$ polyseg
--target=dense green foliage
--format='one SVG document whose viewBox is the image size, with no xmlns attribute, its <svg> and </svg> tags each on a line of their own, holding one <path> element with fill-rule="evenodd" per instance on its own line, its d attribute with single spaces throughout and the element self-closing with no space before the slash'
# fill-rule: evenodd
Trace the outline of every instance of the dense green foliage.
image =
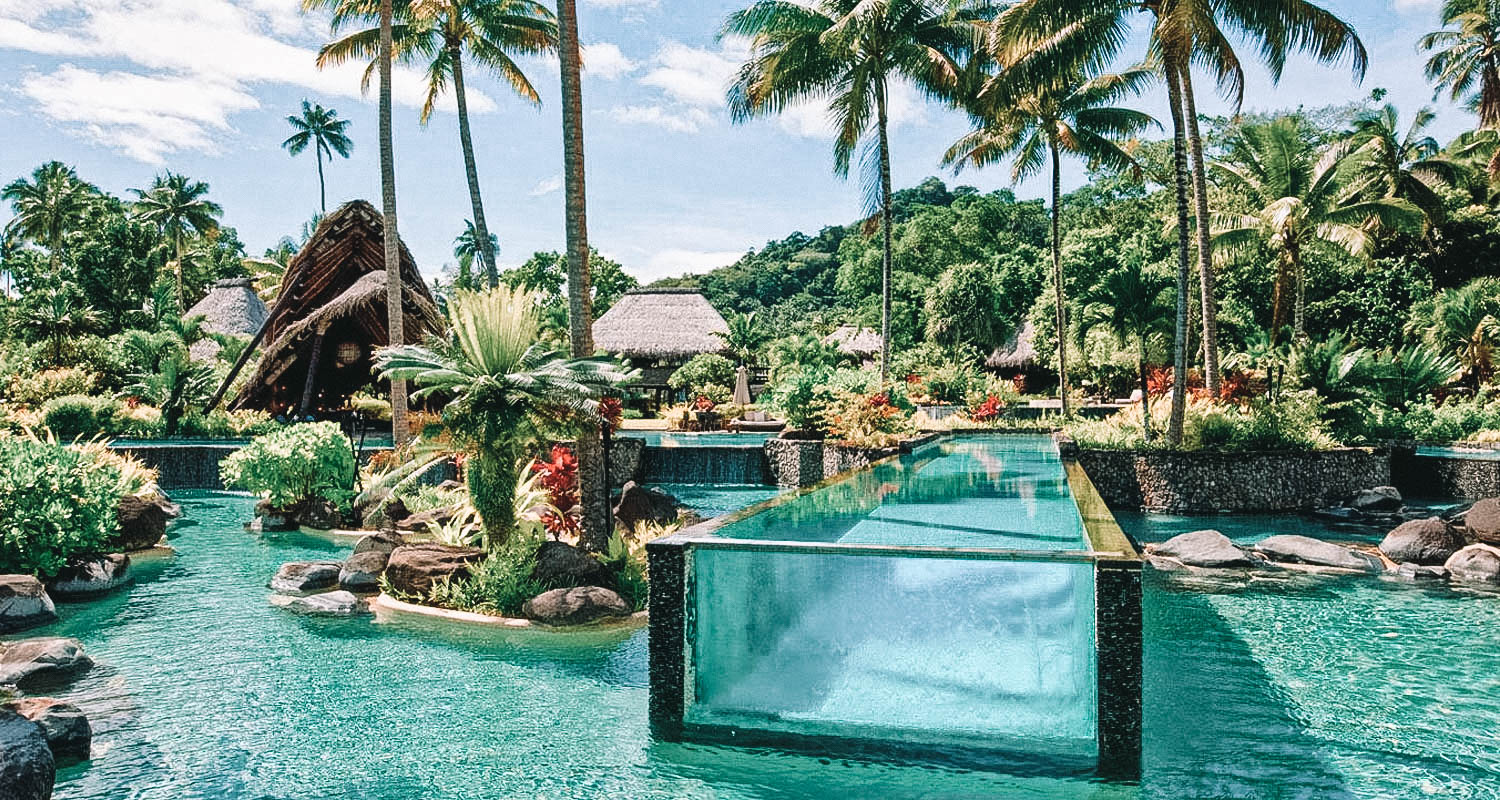
<svg viewBox="0 0 1500 800">
<path fill-rule="evenodd" d="M 672 388 L 695 391 L 701 388 L 716 387 L 732 388 L 735 380 L 736 366 L 729 359 L 717 354 L 708 353 L 695 356 L 675 371 L 668 379 L 668 383 Z"/>
<path fill-rule="evenodd" d="M 344 510 L 354 495 L 352 489 L 356 471 L 353 452 L 349 442 L 336 423 L 320 422 L 289 426 L 255 438 L 245 447 L 233 453 L 221 462 L 221 472 L 226 486 L 245 490 L 265 498 L 277 509 L 292 509 L 318 498 L 325 499 Z"/>
<path fill-rule="evenodd" d="M 121 494 L 122 474 L 118 465 L 107 459 L 96 458 L 96 451 L 78 449 L 27 436 L 0 435 L 0 573 L 28 573 L 46 577 L 56 574 L 70 557 L 105 552 L 117 529 L 116 506 Z"/>
</svg>

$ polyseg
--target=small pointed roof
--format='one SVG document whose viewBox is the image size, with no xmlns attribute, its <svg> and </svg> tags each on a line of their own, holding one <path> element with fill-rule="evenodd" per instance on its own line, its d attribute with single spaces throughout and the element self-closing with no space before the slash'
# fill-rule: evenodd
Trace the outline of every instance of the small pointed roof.
<svg viewBox="0 0 1500 800">
<path fill-rule="evenodd" d="M 842 352 L 861 358 L 871 358 L 879 355 L 882 349 L 883 340 L 879 333 L 873 329 L 851 325 L 843 325 L 823 339 L 825 344 L 836 344 Z"/>
<path fill-rule="evenodd" d="M 998 370 L 1017 370 L 1029 368 L 1037 364 L 1037 353 L 1034 346 L 1035 326 L 1028 320 L 1010 336 L 1006 344 L 996 348 L 986 360 L 986 367 Z"/>
<path fill-rule="evenodd" d="M 185 313 L 187 317 L 204 316 L 204 328 L 207 332 L 224 335 L 254 336 L 264 324 L 269 313 L 266 305 L 256 293 L 249 278 L 229 278 L 216 281 L 204 297 Z"/>
</svg>

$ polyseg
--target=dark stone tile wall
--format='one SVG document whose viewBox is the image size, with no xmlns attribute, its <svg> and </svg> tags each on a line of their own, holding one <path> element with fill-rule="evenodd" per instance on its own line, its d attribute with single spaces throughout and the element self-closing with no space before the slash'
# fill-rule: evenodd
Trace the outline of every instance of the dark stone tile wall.
<svg viewBox="0 0 1500 800">
<path fill-rule="evenodd" d="M 782 487 L 795 488 L 810 486 L 822 480 L 824 476 L 824 442 L 820 440 L 786 440 L 773 438 L 767 440 L 764 447 L 770 474 L 770 482 Z"/>
<path fill-rule="evenodd" d="M 1142 603 L 1141 563 L 1137 561 L 1100 561 L 1095 566 L 1095 624 L 1098 694 L 1098 769 L 1101 776 L 1122 781 L 1139 778 L 1142 747 Z"/>
<path fill-rule="evenodd" d="M 1393 450 L 1392 461 L 1393 484 L 1407 497 L 1430 499 L 1453 499 L 1471 501 L 1500 495 L 1500 460 L 1419 455 L 1409 448 Z"/>
<path fill-rule="evenodd" d="M 205 444 L 201 445 L 144 445 L 116 448 L 121 452 L 131 455 L 159 472 L 159 485 L 163 490 L 186 489 L 221 490 L 225 488 L 220 477 L 219 464 L 221 460 L 240 448 L 240 444 Z"/>
<path fill-rule="evenodd" d="M 688 547 L 668 538 L 647 543 L 650 619 L 648 640 L 649 662 L 649 690 L 648 713 L 653 736 L 666 741 L 679 741 L 682 736 L 686 677 L 685 662 L 688 637 L 687 603 L 688 591 Z"/>
</svg>

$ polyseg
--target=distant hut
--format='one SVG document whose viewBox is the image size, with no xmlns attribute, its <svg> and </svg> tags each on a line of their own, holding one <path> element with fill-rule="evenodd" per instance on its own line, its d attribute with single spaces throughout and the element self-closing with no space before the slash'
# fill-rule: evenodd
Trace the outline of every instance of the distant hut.
<svg viewBox="0 0 1500 800">
<path fill-rule="evenodd" d="M 285 272 L 277 299 L 256 339 L 263 342 L 263 352 L 255 372 L 230 404 L 230 409 L 261 409 L 277 414 L 295 411 L 299 415 L 342 408 L 351 394 L 373 381 L 373 353 L 389 343 L 382 215 L 367 202 L 356 199 L 325 216 L 303 249 L 291 260 Z M 405 344 L 419 343 L 443 329 L 443 318 L 404 242 L 400 247 Z M 222 397 L 257 342 L 253 342 L 219 390 Z"/>
<path fill-rule="evenodd" d="M 1005 344 L 995 349 L 988 357 L 985 364 L 986 368 L 1003 376 L 1013 378 L 1026 378 L 1043 373 L 1034 344 L 1036 331 L 1032 322 L 1028 320 L 1016 331 L 1010 337 Z"/>
<path fill-rule="evenodd" d="M 852 325 L 842 325 L 823 339 L 823 343 L 836 345 L 841 352 L 852 356 L 863 362 L 872 362 L 878 359 L 882 350 L 883 340 L 879 332 L 869 328 Z"/>
<path fill-rule="evenodd" d="M 203 316 L 203 329 L 211 334 L 249 338 L 255 336 L 266 322 L 269 313 L 265 304 L 256 293 L 249 278 L 229 278 L 216 281 L 205 297 L 187 311 L 186 317 Z M 189 349 L 194 361 L 212 361 L 222 347 L 210 337 L 194 343 Z"/>
<path fill-rule="evenodd" d="M 635 289 L 627 293 L 594 323 L 592 330 L 596 348 L 623 358 L 642 373 L 636 387 L 654 393 L 660 402 L 671 394 L 666 381 L 676 369 L 694 356 L 705 353 L 724 353 L 727 344 L 720 334 L 728 334 L 728 324 L 724 318 L 697 289 L 685 288 Z"/>
</svg>

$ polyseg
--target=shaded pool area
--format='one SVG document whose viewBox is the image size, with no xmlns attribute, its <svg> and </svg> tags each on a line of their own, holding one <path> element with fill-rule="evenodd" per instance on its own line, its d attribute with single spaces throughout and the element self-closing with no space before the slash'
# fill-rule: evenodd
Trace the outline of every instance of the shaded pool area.
<svg viewBox="0 0 1500 800">
<path fill-rule="evenodd" d="M 705 518 L 722 516 L 775 497 L 786 490 L 777 487 L 753 484 L 709 484 L 661 483 L 650 486 L 672 495 L 683 505 Z"/>
<path fill-rule="evenodd" d="M 760 446 L 775 433 L 761 433 L 713 432 L 703 433 L 664 431 L 623 430 L 617 436 L 644 439 L 648 447 L 716 447 L 739 446 Z"/>
<path fill-rule="evenodd" d="M 181 494 L 188 519 L 174 530 L 175 560 L 140 567 L 136 586 L 89 605 L 61 605 L 62 620 L 36 634 L 78 636 L 101 665 L 63 696 L 83 705 L 96 725 L 94 761 L 63 771 L 55 797 L 244 800 L 360 797 L 375 800 L 558 798 L 822 798 L 1099 800 L 1109 798 L 1494 798 L 1499 785 L 1500 655 L 1492 634 L 1500 626 L 1500 601 L 1444 590 L 1421 590 L 1363 580 L 1320 580 L 1192 593 L 1147 570 L 1144 603 L 1144 774 L 1137 785 L 904 764 L 898 760 L 815 758 L 772 750 L 652 742 L 648 731 L 646 631 L 625 639 L 578 642 L 463 630 L 432 622 L 373 623 L 296 617 L 267 605 L 265 583 L 280 562 L 338 555 L 332 547 L 299 535 L 259 536 L 243 531 L 253 501 L 240 495 Z M 1125 520 L 1145 540 L 1166 538 L 1156 519 Z"/>
</svg>

